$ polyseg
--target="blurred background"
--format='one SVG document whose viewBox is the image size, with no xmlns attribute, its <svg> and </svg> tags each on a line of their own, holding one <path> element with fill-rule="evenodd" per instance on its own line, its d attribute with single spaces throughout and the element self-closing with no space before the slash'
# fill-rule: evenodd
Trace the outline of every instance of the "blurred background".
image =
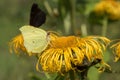
<svg viewBox="0 0 120 80">
<path fill-rule="evenodd" d="M 93 12 L 96 4 L 103 0 L 0 0 L 0 27 L 1 25 L 0 34 L 0 80 L 38 80 L 37 77 L 41 80 L 46 80 L 46 79 L 43 74 L 36 71 L 35 67 L 37 60 L 35 57 L 31 57 L 24 55 L 26 54 L 17 55 L 13 53 L 12 55 L 9 51 L 9 49 L 8 44 L 11 39 L 17 35 L 20 34 L 19 28 L 25 25 L 29 25 L 29 17 L 31 6 L 33 3 L 37 3 L 42 10 L 46 13 L 47 17 L 45 24 L 40 27 L 46 30 L 59 32 L 58 33 L 61 35 L 74 35 L 82 37 L 92 35 L 96 35 L 105 36 L 109 38 L 110 39 L 120 39 L 120 20 L 118 19 L 108 20 L 110 19 L 105 20 L 104 16 L 106 16 L 106 14 L 101 18 L 101 15 L 98 19 L 94 14 Z M 93 68 L 91 68 L 88 75 L 89 76 L 89 80 L 119 80 L 120 78 L 119 73 L 98 73 L 97 69 Z M 106 62 L 111 65 L 113 70 L 117 70 L 119 72 L 120 70 L 119 65 L 120 67 L 120 62 L 114 63 L 113 60 L 113 54 L 110 53 L 112 52 L 106 52 L 105 56 L 104 57 Z M 106 29 L 102 27 L 107 26 L 106 30 L 103 29 Z M 119 17 L 120 13 L 118 12 L 119 14 L 117 18 Z M 108 22 L 104 24 L 105 21 L 106 21 Z M 37 79 L 34 79 L 34 75 L 35 77 Z"/>
</svg>

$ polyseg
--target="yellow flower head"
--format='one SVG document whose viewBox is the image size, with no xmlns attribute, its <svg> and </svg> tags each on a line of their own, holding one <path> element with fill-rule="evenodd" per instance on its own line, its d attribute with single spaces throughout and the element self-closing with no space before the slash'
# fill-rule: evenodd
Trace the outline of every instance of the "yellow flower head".
<svg viewBox="0 0 120 80">
<path fill-rule="evenodd" d="M 13 51 L 17 54 L 21 53 L 19 52 L 22 51 L 26 53 L 30 56 L 36 54 L 34 53 L 28 52 L 24 45 L 24 39 L 22 34 L 21 34 L 17 36 L 12 39 L 10 43 L 9 41 L 10 50 L 11 54 Z M 50 36 L 49 34 L 50 39 L 55 40 L 53 39 L 57 37 L 57 36 L 51 33 L 50 32 Z"/>
<path fill-rule="evenodd" d="M 115 62 L 117 62 L 120 58 L 120 42 L 118 42 L 114 44 L 110 47 L 113 49 L 113 53 L 115 54 Z"/>
<path fill-rule="evenodd" d="M 36 66 L 38 70 L 38 68 L 39 62 L 42 66 L 42 68 L 44 71 L 51 72 L 58 72 L 63 73 L 61 72 L 66 72 L 72 69 L 73 71 L 75 68 L 75 66 L 79 65 L 83 65 L 85 59 L 87 59 L 87 61 L 91 63 L 92 62 L 97 59 L 100 59 L 103 63 L 103 50 L 105 50 L 106 46 L 110 40 L 104 37 L 98 37 L 90 36 L 92 37 L 81 38 L 73 36 L 64 37 L 65 36 L 61 37 L 57 37 L 53 39 L 55 40 L 51 40 L 51 41 L 48 48 L 44 51 L 43 52 L 40 56 L 39 54 L 39 59 L 37 64 Z"/>
<path fill-rule="evenodd" d="M 10 52 L 14 52 L 13 51 L 17 54 L 19 54 L 20 50 L 27 52 L 26 51 L 26 50 L 23 43 L 24 42 L 22 34 L 19 35 L 12 39 L 12 40 L 9 44 L 10 48 Z"/>
<path fill-rule="evenodd" d="M 107 15 L 109 19 L 114 20 L 120 19 L 120 2 L 113 0 L 102 0 L 100 3 L 96 4 L 95 9 L 94 7 L 94 12 L 99 15 Z"/>
</svg>

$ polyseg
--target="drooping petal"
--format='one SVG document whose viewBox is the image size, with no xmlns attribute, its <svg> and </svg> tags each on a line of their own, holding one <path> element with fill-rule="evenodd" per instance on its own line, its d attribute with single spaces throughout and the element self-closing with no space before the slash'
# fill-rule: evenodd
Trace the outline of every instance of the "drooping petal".
<svg viewBox="0 0 120 80">
<path fill-rule="evenodd" d="M 110 40 L 104 37 L 92 36 L 87 37 L 83 38 L 81 38 L 73 36 L 69 36 L 67 37 L 57 37 L 53 39 L 55 40 L 51 40 L 51 41 L 48 48 L 44 51 L 43 52 L 39 57 L 39 62 L 42 66 L 42 68 L 44 71 L 51 72 L 58 72 L 62 73 L 67 72 L 70 70 L 75 70 L 76 66 L 84 65 L 84 64 L 88 65 L 92 64 L 92 62 L 98 59 L 99 59 L 103 62 L 105 63 L 103 59 L 103 53 L 106 48 L 106 47 Z M 87 61 L 87 63 L 84 62 Z M 103 63 L 102 65 L 104 65 Z"/>
<path fill-rule="evenodd" d="M 26 48 L 24 46 L 23 42 L 24 42 L 22 34 L 21 34 L 17 36 L 12 39 L 10 43 L 9 41 L 10 50 L 11 54 L 13 51 L 17 54 L 19 54 L 20 50 L 24 51 L 25 52 L 26 52 Z"/>
</svg>

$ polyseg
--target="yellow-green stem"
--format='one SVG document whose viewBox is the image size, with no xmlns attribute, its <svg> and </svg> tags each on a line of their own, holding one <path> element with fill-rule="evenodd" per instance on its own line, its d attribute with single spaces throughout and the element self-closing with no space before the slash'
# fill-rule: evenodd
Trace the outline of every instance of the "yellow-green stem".
<svg viewBox="0 0 120 80">
<path fill-rule="evenodd" d="M 75 34 L 75 25 L 76 27 L 75 22 L 75 15 L 76 9 L 75 11 L 76 0 L 70 0 L 70 5 L 71 9 L 70 13 L 71 19 L 71 30 L 72 34 Z"/>
<path fill-rule="evenodd" d="M 73 70 L 70 70 L 69 73 L 70 80 L 75 80 L 75 75 Z"/>
<path fill-rule="evenodd" d="M 44 0 L 44 5 L 50 16 L 53 16 L 53 12 L 51 7 L 48 2 L 49 1 Z"/>
<path fill-rule="evenodd" d="M 103 25 L 102 28 L 102 36 L 106 36 L 107 31 L 107 27 L 108 21 L 107 17 L 104 17 L 102 24 Z"/>
</svg>

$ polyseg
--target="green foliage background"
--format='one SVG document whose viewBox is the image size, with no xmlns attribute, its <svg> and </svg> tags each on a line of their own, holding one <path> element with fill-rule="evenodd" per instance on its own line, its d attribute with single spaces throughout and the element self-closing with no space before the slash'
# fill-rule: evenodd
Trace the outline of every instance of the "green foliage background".
<svg viewBox="0 0 120 80">
<path fill-rule="evenodd" d="M 62 35 L 69 35 L 74 33 L 72 33 L 72 29 L 68 26 L 64 26 L 66 25 L 70 25 L 70 14 L 71 8 L 69 2 L 71 0 L 1 0 L 0 3 L 0 80 L 38 80 L 40 77 L 40 80 L 47 80 L 47 77 L 46 79 L 45 74 L 37 72 L 35 68 L 35 67 L 37 60 L 35 57 L 29 57 L 23 54 L 19 55 L 19 56 L 14 54 L 10 54 L 8 46 L 9 41 L 18 34 L 20 34 L 19 28 L 24 25 L 30 24 L 29 23 L 29 17 L 31 5 L 34 3 L 38 3 L 40 8 L 44 11 L 45 11 L 47 15 L 47 19 L 45 24 L 42 27 L 43 29 L 48 30 L 53 30 L 58 32 Z M 74 29 L 75 33 L 74 34 L 78 34 L 81 36 L 82 36 L 81 25 L 84 24 L 87 26 L 87 35 L 101 35 L 101 25 L 95 24 L 90 24 L 88 18 L 90 16 L 88 16 L 95 3 L 99 1 L 100 0 L 76 0 L 75 9 L 75 31 Z M 120 77 L 119 74 L 113 73 L 98 73 L 96 69 L 95 68 L 91 68 L 88 75 L 89 75 L 89 80 L 119 80 Z M 106 36 L 111 39 L 119 39 L 120 37 L 120 21 L 115 21 L 108 24 L 108 27 Z M 105 60 L 112 66 L 114 70 L 120 71 L 120 67 L 119 69 L 120 64 L 119 62 L 117 63 L 113 63 L 113 55 L 109 52 L 107 52 L 105 56 Z M 53 10 L 58 9 L 58 10 L 60 13 L 59 14 L 55 12 L 56 13 L 49 13 L 44 4 L 44 1 L 47 1 L 52 9 Z M 65 25 L 64 23 L 65 20 Z"/>
</svg>

